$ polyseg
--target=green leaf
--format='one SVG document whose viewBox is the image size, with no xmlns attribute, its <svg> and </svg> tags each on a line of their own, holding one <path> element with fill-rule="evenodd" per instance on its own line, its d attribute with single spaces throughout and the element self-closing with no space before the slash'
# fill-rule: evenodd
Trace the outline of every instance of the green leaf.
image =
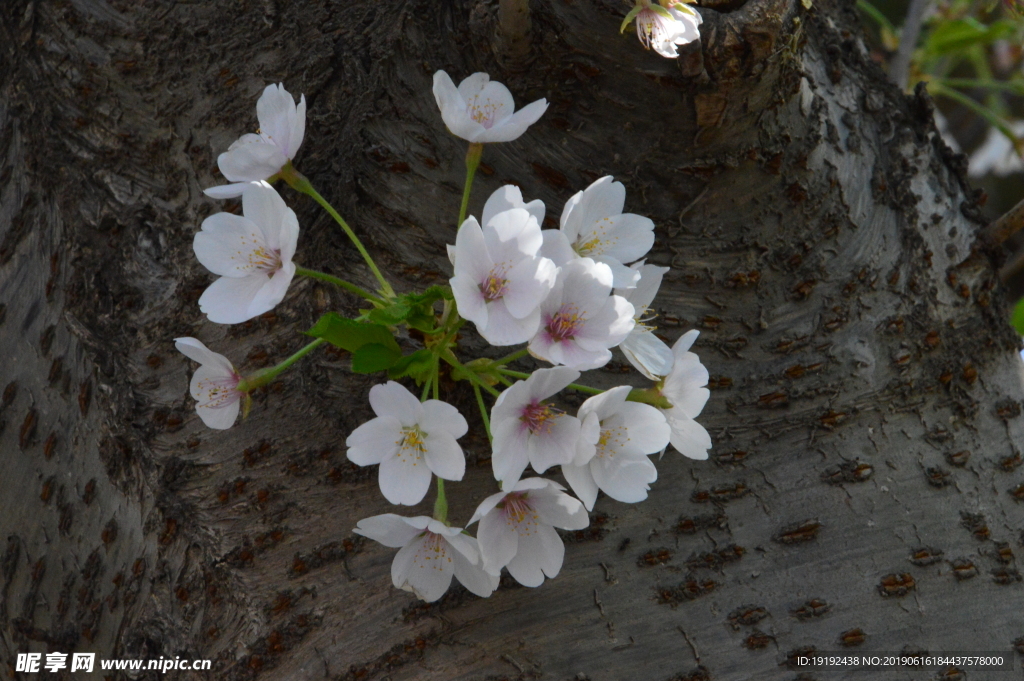
<svg viewBox="0 0 1024 681">
<path fill-rule="evenodd" d="M 1012 312 L 1010 322 L 1019 335 L 1024 336 L 1024 298 L 1023 298 L 1017 302 Z"/>
<path fill-rule="evenodd" d="M 394 379 L 405 377 L 410 377 L 416 380 L 421 385 L 432 375 L 434 363 L 436 359 L 430 350 L 422 349 L 403 357 L 389 369 L 389 378 Z"/>
<path fill-rule="evenodd" d="M 332 312 L 323 315 L 314 327 L 305 333 L 316 338 L 322 338 L 337 347 L 354 353 L 366 344 L 378 344 L 394 351 L 400 355 L 400 349 L 395 339 L 387 327 L 380 324 L 351 320 Z"/>
<path fill-rule="evenodd" d="M 361 347 L 352 354 L 351 370 L 356 373 L 366 374 L 379 372 L 392 368 L 402 357 L 401 352 L 395 348 L 376 343 L 369 343 Z"/>
<path fill-rule="evenodd" d="M 982 45 L 991 43 L 1012 33 L 1014 29 L 1012 22 L 1002 20 L 986 25 L 973 18 L 967 18 L 943 22 L 929 35 L 924 47 L 926 52 L 934 56 L 944 55 L 960 51 L 975 45 Z"/>
<path fill-rule="evenodd" d="M 410 310 L 409 306 L 399 303 L 395 303 L 387 307 L 370 311 L 367 316 L 374 322 L 387 326 L 395 326 L 405 321 L 409 314 Z"/>
</svg>

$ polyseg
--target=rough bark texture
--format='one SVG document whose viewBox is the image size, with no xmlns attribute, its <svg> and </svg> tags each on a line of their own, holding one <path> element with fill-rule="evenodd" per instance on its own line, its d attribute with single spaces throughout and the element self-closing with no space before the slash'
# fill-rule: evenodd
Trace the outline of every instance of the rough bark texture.
<svg viewBox="0 0 1024 681">
<path fill-rule="evenodd" d="M 92 650 L 104 657 L 211 657 L 217 679 L 673 679 L 863 678 L 829 671 L 802 676 L 785 661 L 798 649 L 1009 651 L 1020 636 L 1021 581 L 1013 555 L 1021 551 L 1021 366 L 988 255 L 971 253 L 979 222 L 963 166 L 934 132 L 928 95 L 902 96 L 865 55 L 850 5 L 816 1 L 810 10 L 787 0 L 717 1 L 704 9 L 703 41 L 672 62 L 641 50 L 634 36 L 615 33 L 626 6 L 615 0 L 533 0 L 531 63 L 511 73 L 493 53 L 497 3 L 462 0 L 137 2 L 12 0 L 0 17 L 0 260 L 1 450 L 0 677 L 14 677 L 15 652 Z M 430 75 L 442 67 L 457 79 L 481 69 L 508 85 L 521 104 L 545 95 L 553 105 L 543 120 L 517 142 L 488 147 L 471 210 L 501 183 L 516 182 L 555 217 L 568 196 L 606 173 L 627 183 L 627 208 L 655 219 L 658 239 L 651 261 L 674 266 L 657 304 L 669 340 L 695 325 L 703 331 L 696 347 L 712 375 L 712 398 L 701 419 L 716 443 L 708 463 L 665 454 L 649 501 L 634 506 L 599 500 L 590 530 L 569 535 L 563 574 L 534 590 L 505 585 L 486 601 L 457 589 L 430 607 L 390 586 L 392 550 L 358 539 L 350 530 L 363 517 L 392 510 L 377 491 L 375 472 L 346 463 L 343 439 L 370 414 L 365 396 L 377 378 L 352 376 L 342 356 L 320 352 L 257 397 L 253 417 L 224 433 L 203 428 L 186 393 L 191 366 L 171 346 L 174 336 L 195 335 L 248 370 L 280 360 L 303 343 L 296 333 L 329 308 L 353 313 L 355 300 L 306 279 L 274 313 L 234 328 L 207 323 L 195 302 L 211 278 L 191 254 L 191 236 L 218 205 L 200 192 L 215 183 L 215 156 L 255 124 L 254 103 L 265 83 L 280 81 L 309 101 L 308 137 L 295 163 L 350 220 L 402 290 L 444 280 L 460 194 L 464 143 L 446 134 L 430 93 Z M 283 189 L 301 219 L 300 262 L 373 285 L 354 250 L 314 203 Z M 479 420 L 472 421 L 467 482 L 450 486 L 456 522 L 494 488 Z M 471 414 L 471 395 L 448 383 L 446 396 Z M 892 671 L 885 678 L 933 678 L 934 671 Z M 608 386 L 621 379 L 614 365 L 594 379 Z"/>
</svg>

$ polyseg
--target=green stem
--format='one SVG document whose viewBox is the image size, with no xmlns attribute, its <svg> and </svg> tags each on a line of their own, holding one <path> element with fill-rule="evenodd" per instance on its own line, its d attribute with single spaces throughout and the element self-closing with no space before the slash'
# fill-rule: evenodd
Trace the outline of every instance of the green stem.
<svg viewBox="0 0 1024 681">
<path fill-rule="evenodd" d="M 489 392 L 495 397 L 501 394 L 497 390 L 485 382 L 473 371 L 467 368 L 462 364 L 458 360 L 450 350 L 446 349 L 442 357 L 446 362 L 464 374 L 474 385 L 478 385 Z"/>
<path fill-rule="evenodd" d="M 435 361 L 434 363 L 432 380 L 433 386 L 433 397 L 435 400 L 439 400 L 439 361 Z"/>
<path fill-rule="evenodd" d="M 385 303 L 382 299 L 356 285 L 329 274 L 306 268 L 300 266 L 296 266 L 295 274 L 321 280 L 336 285 L 377 305 L 383 306 Z"/>
<path fill-rule="evenodd" d="M 428 398 L 431 385 L 432 381 L 432 377 L 429 377 L 425 382 L 421 394 L 421 402 L 425 402 Z"/>
<path fill-rule="evenodd" d="M 487 409 L 482 394 L 478 385 L 474 383 L 472 385 L 476 398 L 478 406 L 489 441 L 492 440 L 489 417 L 487 411 Z"/>
<path fill-rule="evenodd" d="M 471 191 L 471 189 L 475 174 L 480 162 L 484 145 L 481 143 L 470 143 L 465 160 L 466 168 L 466 177 L 458 221 L 457 227 L 461 226 L 466 217 Z"/>
<path fill-rule="evenodd" d="M 529 352 L 528 348 L 523 348 L 520 350 L 509 354 L 501 358 L 494 360 L 494 365 L 501 366 L 508 364 L 522 357 L 526 356 Z"/>
<path fill-rule="evenodd" d="M 265 369 L 256 372 L 250 376 L 242 379 L 239 383 L 237 388 L 239 391 L 247 393 L 254 389 L 265 385 L 269 383 L 300 359 L 317 347 L 326 341 L 322 338 L 318 338 L 305 346 L 297 352 L 291 356 L 275 366 Z"/>
<path fill-rule="evenodd" d="M 447 525 L 448 502 L 446 498 L 443 479 L 437 477 L 437 497 L 435 501 L 433 518 Z"/>
<path fill-rule="evenodd" d="M 350 227 L 331 205 L 316 191 L 306 177 L 296 170 L 289 161 L 281 170 L 279 174 L 292 188 L 311 197 L 327 211 L 342 228 L 360 253 L 380 284 L 382 291 L 386 297 L 394 297 L 394 290 L 383 276 L 361 242 Z"/>
</svg>

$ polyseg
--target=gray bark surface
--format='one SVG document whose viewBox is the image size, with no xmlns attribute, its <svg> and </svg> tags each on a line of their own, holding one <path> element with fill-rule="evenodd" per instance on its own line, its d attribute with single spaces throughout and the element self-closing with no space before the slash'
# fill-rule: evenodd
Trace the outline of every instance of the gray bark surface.
<svg viewBox="0 0 1024 681">
<path fill-rule="evenodd" d="M 212 658 L 214 672 L 165 678 L 384 680 L 438 679 L 671 680 L 934 678 L 935 671 L 800 672 L 786 662 L 797 651 L 1010 651 L 1023 634 L 1021 579 L 1014 556 L 1022 551 L 1021 365 L 990 255 L 972 248 L 981 222 L 962 158 L 951 154 L 934 130 L 927 94 L 900 95 L 867 56 L 849 5 L 762 0 L 705 3 L 702 45 L 684 48 L 678 61 L 664 60 L 616 32 L 625 6 L 611 0 L 533 1 L 530 63 L 505 71 L 493 54 L 497 2 L 387 0 L 376 2 L 242 0 L 199 3 L 12 0 L 0 10 L 0 446 L 4 461 L 0 484 L 0 676 L 13 679 L 16 652 L 93 651 L 105 658 Z M 304 343 L 297 334 L 328 309 L 354 314 L 359 302 L 310 280 L 297 280 L 282 306 L 250 323 L 229 327 L 207 323 L 196 302 L 212 278 L 192 255 L 192 236 L 219 205 L 200 192 L 217 183 L 215 156 L 255 125 L 254 102 L 268 81 L 308 98 L 307 134 L 295 164 L 353 225 L 401 291 L 445 281 L 462 183 L 465 144 L 446 133 L 430 92 L 430 76 L 441 67 L 457 80 L 482 69 L 510 87 L 519 105 L 547 96 L 552 108 L 522 139 L 486 148 L 470 212 L 498 185 L 515 181 L 556 220 L 565 199 L 606 173 L 627 184 L 627 209 L 654 218 L 658 240 L 649 261 L 673 267 L 656 303 L 667 339 L 699 327 L 696 349 L 712 375 L 712 397 L 700 418 L 715 442 L 707 463 L 666 452 L 648 501 L 635 506 L 599 499 L 588 530 L 568 535 L 563 573 L 534 590 L 505 582 L 489 600 L 456 588 L 432 606 L 390 586 L 393 551 L 351 534 L 358 519 L 395 510 L 379 494 L 375 473 L 346 462 L 344 438 L 371 415 L 365 395 L 380 378 L 351 375 L 344 355 L 320 351 L 257 395 L 251 418 L 222 433 L 203 427 L 186 388 L 193 366 L 173 349 L 172 338 L 194 335 L 247 371 L 281 360 Z M 282 188 L 303 226 L 297 262 L 373 286 L 356 252 L 314 202 Z M 470 418 L 467 480 L 449 487 L 454 522 L 462 524 L 493 487 L 486 442 L 468 390 L 448 382 L 445 395 Z M 621 361 L 594 376 L 607 387 L 620 381 Z M 1018 672 L 968 672 L 970 678 L 1019 678 Z"/>
</svg>

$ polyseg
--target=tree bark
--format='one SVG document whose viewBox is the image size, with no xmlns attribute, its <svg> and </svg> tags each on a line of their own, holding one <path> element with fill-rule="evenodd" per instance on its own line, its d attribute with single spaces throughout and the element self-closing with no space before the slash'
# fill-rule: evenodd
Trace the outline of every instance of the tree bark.
<svg viewBox="0 0 1024 681">
<path fill-rule="evenodd" d="M 529 65 L 504 71 L 495 52 L 497 2 L 461 0 L 134 2 L 123 0 L 12 0 L 0 14 L 0 339 L 2 404 L 0 675 L 13 678 L 16 652 L 93 651 L 106 658 L 212 658 L 213 673 L 172 673 L 164 678 L 401 680 L 406 679 L 725 679 L 864 678 L 854 672 L 800 672 L 788 660 L 799 651 L 999 651 L 1020 647 L 1021 552 L 1021 364 L 995 275 L 998 255 L 974 248 L 981 221 L 964 166 L 934 131 L 928 94 L 901 95 L 866 54 L 851 4 L 765 0 L 704 2 L 702 41 L 666 61 L 616 31 L 626 8 L 613 0 L 532 1 Z M 700 418 L 715 442 L 707 463 L 666 452 L 647 502 L 631 506 L 600 498 L 589 530 L 568 534 L 563 573 L 534 590 L 507 582 L 487 600 L 456 588 L 432 606 L 390 586 L 392 551 L 351 533 L 359 519 L 393 510 L 378 492 L 375 472 L 347 463 L 343 440 L 370 415 L 366 395 L 379 378 L 352 375 L 339 353 L 314 354 L 257 397 L 251 418 L 222 433 L 204 428 L 187 393 L 191 364 L 173 350 L 172 338 L 194 335 L 248 371 L 278 361 L 304 344 L 297 334 L 328 309 L 354 314 L 359 302 L 311 280 L 296 281 L 282 306 L 250 323 L 228 327 L 207 323 L 195 302 L 211 278 L 191 254 L 191 237 L 218 206 L 200 191 L 217 183 L 215 156 L 256 124 L 252 105 L 268 81 L 308 98 L 308 132 L 295 164 L 353 225 L 401 291 L 447 281 L 466 146 L 445 131 L 430 91 L 431 75 L 443 67 L 457 80 L 481 69 L 510 87 L 520 105 L 547 96 L 551 109 L 522 139 L 486 147 L 470 212 L 498 185 L 517 182 L 527 199 L 542 198 L 553 220 L 568 197 L 606 173 L 627 184 L 627 209 L 654 218 L 658 241 L 648 261 L 673 267 L 656 302 L 666 338 L 701 328 L 695 349 L 712 374 L 712 397 Z M 357 253 L 313 201 L 282 188 L 302 225 L 298 261 L 374 287 Z M 449 487 L 454 522 L 465 522 L 478 501 L 494 491 L 486 442 L 470 393 L 449 381 L 444 396 L 471 418 L 466 481 Z M 595 374 L 605 387 L 620 383 L 621 362 Z M 887 678 L 933 678 L 933 671 L 889 670 Z"/>
</svg>

